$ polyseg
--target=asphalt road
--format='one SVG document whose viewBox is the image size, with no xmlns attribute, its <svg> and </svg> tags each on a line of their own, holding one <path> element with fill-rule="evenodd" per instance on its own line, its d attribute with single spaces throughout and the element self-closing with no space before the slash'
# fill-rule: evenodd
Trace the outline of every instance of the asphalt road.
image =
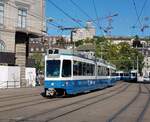
<svg viewBox="0 0 150 122">
<path fill-rule="evenodd" d="M 43 87 L 31 88 L 12 89 L 4 90 L 0 90 L 0 122 L 150 122 L 150 84 L 144 84 L 132 83 L 120 82 L 113 87 L 108 88 L 101 90 L 96 91 L 89 93 L 79 95 L 66 98 L 46 98 L 41 95 L 43 91 Z"/>
</svg>

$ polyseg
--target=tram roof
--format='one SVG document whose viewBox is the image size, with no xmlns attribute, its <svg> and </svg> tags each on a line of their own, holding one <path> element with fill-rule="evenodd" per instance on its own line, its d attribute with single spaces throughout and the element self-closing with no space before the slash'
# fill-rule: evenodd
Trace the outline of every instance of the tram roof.
<svg viewBox="0 0 150 122">
<path fill-rule="evenodd" d="M 82 58 L 94 61 L 101 63 L 104 63 L 102 64 L 109 66 L 107 67 L 113 68 L 116 66 L 112 64 L 111 64 L 104 60 L 99 58 L 95 58 L 94 53 L 95 52 L 80 52 L 75 50 L 65 49 L 60 49 L 56 48 L 54 49 L 50 49 L 47 51 L 47 55 L 55 56 L 58 55 L 56 56 L 61 55 L 76 56 Z"/>
</svg>

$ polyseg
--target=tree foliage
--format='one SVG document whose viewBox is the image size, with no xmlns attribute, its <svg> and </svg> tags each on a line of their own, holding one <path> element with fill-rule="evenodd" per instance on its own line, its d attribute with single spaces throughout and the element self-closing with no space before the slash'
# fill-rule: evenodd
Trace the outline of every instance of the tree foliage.
<svg viewBox="0 0 150 122">
<path fill-rule="evenodd" d="M 75 43 L 76 48 L 77 47 L 81 45 L 83 45 L 84 40 L 80 40 L 76 42 Z"/>
<path fill-rule="evenodd" d="M 31 58 L 35 60 L 35 67 L 37 70 L 38 71 L 44 71 L 44 58 L 42 54 L 43 53 L 35 53 L 30 57 L 33 57 Z"/>
<path fill-rule="evenodd" d="M 139 65 L 139 70 L 141 73 L 144 63 L 143 65 L 144 56 L 136 49 L 131 47 L 128 43 L 124 42 L 118 44 L 114 44 L 110 41 L 112 40 L 108 40 L 104 37 L 96 37 L 90 40 L 82 40 L 82 44 L 86 44 L 87 42 L 93 43 L 91 44 L 95 45 L 96 57 L 102 58 L 106 60 L 111 63 L 115 64 L 118 70 L 128 71 L 132 69 L 137 69 L 137 60 Z"/>
<path fill-rule="evenodd" d="M 128 71 L 132 69 L 137 69 L 137 62 L 139 66 L 139 70 L 141 73 L 144 63 L 143 65 L 144 56 L 136 49 L 131 47 L 128 43 L 124 42 L 122 42 L 118 44 L 113 44 L 109 41 L 105 39 L 105 44 L 104 42 L 103 49 L 101 50 L 103 53 L 103 59 L 104 59 L 116 65 L 116 66 L 118 70 Z M 99 50 L 98 48 L 97 50 Z"/>
</svg>

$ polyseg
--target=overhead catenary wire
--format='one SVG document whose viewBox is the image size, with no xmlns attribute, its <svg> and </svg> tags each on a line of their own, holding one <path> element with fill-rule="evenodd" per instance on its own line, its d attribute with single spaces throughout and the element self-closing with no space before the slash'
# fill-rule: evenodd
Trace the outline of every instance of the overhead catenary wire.
<svg viewBox="0 0 150 122">
<path fill-rule="evenodd" d="M 144 32 L 145 29 L 150 27 L 148 26 L 150 25 L 144 25 L 142 22 L 143 17 L 141 17 L 143 13 L 145 7 L 148 1 L 149 0 L 145 0 L 141 9 L 139 13 L 138 13 L 135 1 L 133 0 L 132 0 L 133 2 L 134 8 L 136 13 L 137 19 L 135 23 L 132 27 L 133 29 L 138 28 L 140 29 L 140 31 Z M 138 25 L 139 22 L 139 27 Z"/>
<path fill-rule="evenodd" d="M 61 12 L 69 18 L 74 22 L 78 24 L 79 26 L 84 27 L 81 23 L 74 18 L 62 9 L 53 2 L 50 0 L 46 0 L 50 3 Z"/>
<path fill-rule="evenodd" d="M 76 7 L 86 16 L 88 17 L 86 18 L 90 18 L 88 19 L 93 20 L 92 17 L 89 16 L 84 10 L 85 9 L 83 9 L 76 3 L 72 0 L 69 1 Z"/>
<path fill-rule="evenodd" d="M 54 24 L 57 22 L 54 23 L 54 21 L 48 21 L 48 18 L 37 15 L 35 12 L 30 12 L 32 11 L 28 12 L 28 16 L 29 15 L 41 21 L 42 19 L 44 23 L 44 20 L 47 24 L 48 23 L 53 26 L 57 28 L 59 29 L 57 30 L 62 30 L 64 28 L 63 25 L 58 24 Z M 9 3 L 11 2 L 7 2 L 6 4 L 18 10 L 18 9 L 19 8 L 14 5 L 13 6 L 13 2 Z M 71 16 L 67 18 L 69 18 L 71 17 L 72 18 L 71 20 L 77 23 L 81 26 L 83 27 L 85 27 L 81 25 L 77 20 L 72 17 Z M 64 12 L 67 14 L 65 11 Z M 61 9 L 61 8 L 60 7 L 60 9 Z M 68 13 L 68 15 L 69 15 L 69 14 Z M 67 15 L 66 14 L 66 16 L 67 16 Z M 46 26 L 46 28 L 47 28 L 47 27 Z"/>
<path fill-rule="evenodd" d="M 137 20 L 140 25 L 142 25 L 142 23 L 141 23 L 139 15 L 137 9 L 136 4 L 134 0 L 132 0 L 134 7 L 135 12 L 137 17 Z"/>
<path fill-rule="evenodd" d="M 144 9 L 146 5 L 148 0 L 145 0 L 143 6 L 139 15 L 139 19 L 141 17 Z"/>
<path fill-rule="evenodd" d="M 70 0 L 71 3 L 83 13 L 87 18 L 99 27 L 100 31 L 104 30 L 101 26 L 97 25 L 99 24 L 95 22 L 91 16 L 89 16 L 89 14 L 85 11 L 83 11 L 85 10 L 81 8 L 77 3 L 72 0 Z M 97 20 L 99 20 L 98 16 L 97 15 Z M 103 32 L 102 33 L 103 35 Z"/>
<path fill-rule="evenodd" d="M 98 15 L 96 7 L 95 2 L 96 1 L 92 0 L 93 5 L 96 17 L 98 21 L 97 21 L 100 31 L 102 28 L 100 26 Z"/>
<path fill-rule="evenodd" d="M 136 5 L 135 0 L 132 0 L 134 7 L 135 13 L 136 11 L 137 20 L 135 24 L 134 23 L 134 28 L 137 24 L 137 23 L 141 24 L 139 25 L 142 26 L 141 20 L 140 19 L 142 15 L 144 9 L 147 3 L 147 0 L 145 0 L 141 10 L 139 14 L 138 13 Z"/>
</svg>

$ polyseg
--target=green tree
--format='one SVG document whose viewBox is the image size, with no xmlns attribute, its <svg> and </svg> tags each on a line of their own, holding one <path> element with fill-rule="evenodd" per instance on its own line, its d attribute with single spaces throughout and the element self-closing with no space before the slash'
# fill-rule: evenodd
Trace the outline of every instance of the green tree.
<svg viewBox="0 0 150 122">
<path fill-rule="evenodd" d="M 75 42 L 75 46 L 77 47 L 81 45 L 83 45 L 84 41 L 85 40 L 80 40 Z"/>
<path fill-rule="evenodd" d="M 30 57 L 33 57 L 31 58 L 35 60 L 35 67 L 37 71 L 44 71 L 44 55 L 43 57 L 42 53 L 35 53 Z"/>
<path fill-rule="evenodd" d="M 128 43 L 124 42 L 117 44 L 115 44 L 111 43 L 111 40 L 108 40 L 104 37 L 95 37 L 92 39 L 87 39 L 78 41 L 78 45 L 84 45 L 82 44 L 92 43 L 94 45 L 95 49 L 96 57 L 98 58 L 102 58 L 113 64 L 115 64 L 118 70 L 128 71 L 134 68 L 135 69 L 137 69 L 137 56 L 138 58 L 139 70 L 141 73 L 144 63 L 143 65 L 144 56 L 136 49 L 131 47 Z"/>
<path fill-rule="evenodd" d="M 110 43 L 112 42 L 108 40 L 104 37 L 98 37 L 95 39 L 96 49 L 96 55 L 97 57 L 101 57 L 109 62 L 110 62 L 116 65 L 117 69 L 119 70 L 128 71 L 134 68 L 135 69 L 137 69 L 137 56 L 138 58 L 139 70 L 141 73 L 144 63 L 143 65 L 144 56 L 136 49 L 131 47 L 128 43 L 124 42 L 117 44 Z"/>
<path fill-rule="evenodd" d="M 137 69 L 137 59 L 138 57 L 138 61 L 139 69 L 138 69 L 140 72 L 141 73 L 144 63 L 143 65 L 144 56 L 135 48 L 132 48 L 128 43 L 124 42 L 123 43 L 119 43 L 117 46 L 116 44 L 117 48 L 116 47 L 117 51 L 116 50 L 117 53 L 115 57 L 116 58 L 116 62 L 117 63 L 113 62 L 117 67 L 120 70 L 128 71 L 134 68 L 135 69 Z"/>
<path fill-rule="evenodd" d="M 100 57 L 101 58 L 106 59 L 106 55 L 109 49 L 108 50 L 109 44 L 108 40 L 104 37 L 95 37 L 92 42 L 94 43 L 92 44 L 94 44 L 96 49 L 94 50 L 96 50 L 95 54 L 96 52 L 96 57 Z"/>
</svg>

